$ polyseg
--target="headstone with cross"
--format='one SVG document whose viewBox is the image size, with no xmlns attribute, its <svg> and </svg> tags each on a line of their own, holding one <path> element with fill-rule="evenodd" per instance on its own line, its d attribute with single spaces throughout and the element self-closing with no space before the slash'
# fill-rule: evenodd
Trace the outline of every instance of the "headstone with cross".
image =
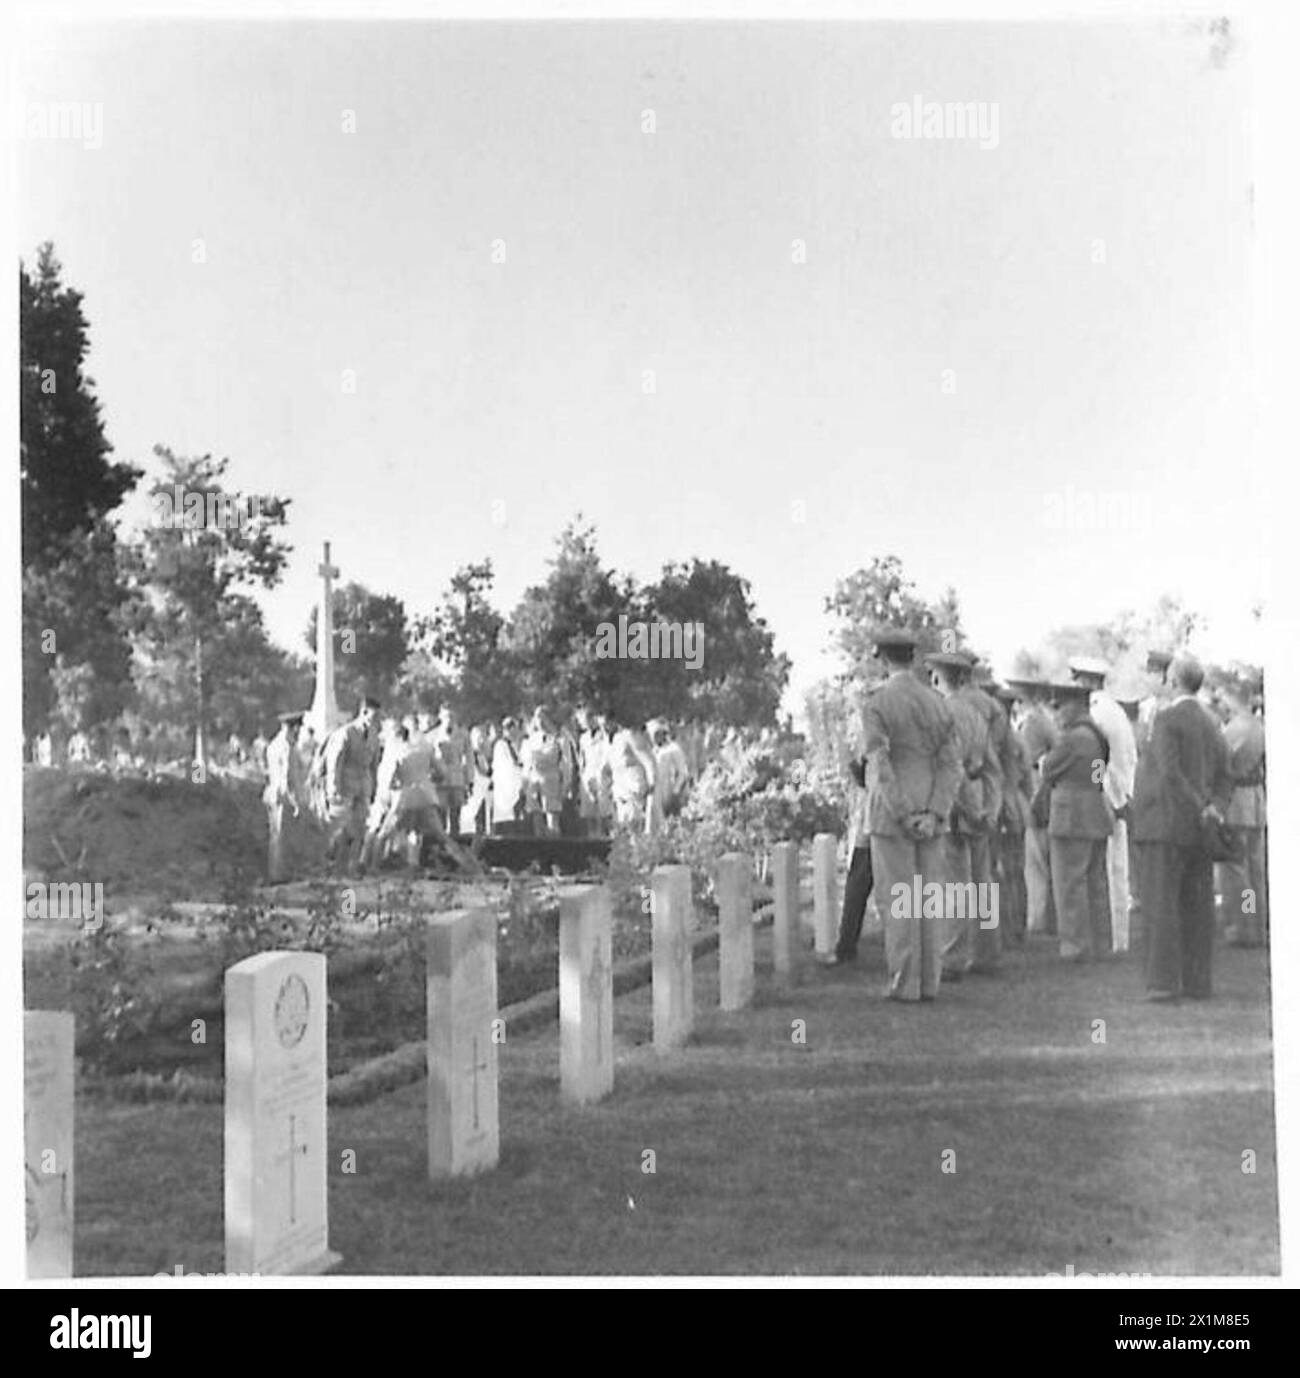
<svg viewBox="0 0 1300 1378">
<path fill-rule="evenodd" d="M 428 1166 L 431 1179 L 475 1173 L 495 1167 L 499 1158 L 497 1003 L 497 917 L 491 907 L 441 913 L 428 920 L 426 941 L 428 1098 L 427 1103 Z"/>
<path fill-rule="evenodd" d="M 612 906 L 609 891 L 604 887 L 574 887 L 561 891 L 559 975 L 561 1038 L 561 1095 L 566 1100 L 580 1104 L 598 1100 L 612 1091 L 614 1078 L 613 1049 Z"/>
<path fill-rule="evenodd" d="M 27 1268 L 29 1278 L 69 1277 L 73 1276 L 74 1015 L 62 1012 L 24 1011 L 24 1123 Z"/>
<path fill-rule="evenodd" d="M 833 833 L 818 833 L 813 840 L 812 854 L 813 864 L 813 892 L 814 946 L 818 957 L 828 957 L 835 950 L 837 922 L 837 882 L 836 873 L 837 839 Z"/>
<path fill-rule="evenodd" d="M 684 865 L 657 866 L 652 873 L 652 963 L 653 1043 L 657 1051 L 666 1052 L 683 1045 L 691 1035 L 694 1018 L 692 946 L 690 937 L 693 926 L 690 868 Z"/>
<path fill-rule="evenodd" d="M 754 941 L 751 892 L 753 877 L 752 858 L 740 853 L 730 853 L 720 858 L 717 867 L 716 886 L 719 910 L 719 984 L 720 1006 L 723 1011 L 737 1011 L 751 1005 L 754 992 Z"/>
<path fill-rule="evenodd" d="M 799 973 L 799 913 L 800 907 L 798 867 L 799 863 L 798 844 L 787 840 L 772 847 L 772 862 L 774 913 L 772 938 L 774 972 L 778 982 L 789 985 L 797 982 Z"/>
<path fill-rule="evenodd" d="M 300 1275 L 324 1272 L 340 1260 L 328 1247 L 326 1107 L 326 958 L 315 952 L 260 952 L 228 969 L 225 978 L 225 1223 L 227 1272 Z"/>
<path fill-rule="evenodd" d="M 340 571 L 330 561 L 330 544 L 326 541 L 323 548 L 323 559 L 317 571 L 323 581 L 318 608 L 315 688 L 312 704 L 305 719 L 315 732 L 317 742 L 323 742 L 326 736 L 345 719 L 337 703 L 335 691 L 334 667 L 333 580 L 339 577 Z"/>
</svg>

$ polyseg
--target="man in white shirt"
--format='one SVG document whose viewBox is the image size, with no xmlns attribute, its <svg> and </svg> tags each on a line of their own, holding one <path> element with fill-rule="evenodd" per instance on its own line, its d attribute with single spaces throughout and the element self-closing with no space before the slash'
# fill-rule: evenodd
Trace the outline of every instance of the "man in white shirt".
<svg viewBox="0 0 1300 1378">
<path fill-rule="evenodd" d="M 1113 951 L 1127 952 L 1130 941 L 1130 890 L 1127 815 L 1133 793 L 1137 757 L 1136 740 L 1132 724 L 1122 706 L 1104 687 L 1108 669 L 1104 661 L 1094 658 L 1078 658 L 1070 661 L 1069 667 L 1074 681 L 1090 689 L 1090 717 L 1106 738 L 1110 753 L 1103 780 L 1103 791 L 1116 815 L 1116 823 L 1107 845 L 1107 864 L 1112 924 Z"/>
<path fill-rule="evenodd" d="M 667 722 L 658 718 L 647 725 L 655 750 L 655 775 L 656 815 L 659 822 L 680 812 L 690 778 L 690 770 L 686 755 L 681 745 L 673 739 Z"/>
</svg>

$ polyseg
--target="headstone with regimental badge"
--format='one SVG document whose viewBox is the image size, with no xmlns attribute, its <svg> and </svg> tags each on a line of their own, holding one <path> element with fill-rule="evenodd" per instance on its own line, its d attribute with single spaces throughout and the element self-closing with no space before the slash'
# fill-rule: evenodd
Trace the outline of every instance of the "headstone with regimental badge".
<svg viewBox="0 0 1300 1378">
<path fill-rule="evenodd" d="M 774 902 L 773 935 L 773 968 L 778 981 L 784 984 L 793 984 L 798 980 L 799 926 L 799 864 L 798 843 L 788 841 L 775 844 L 772 849 L 772 869 Z"/>
<path fill-rule="evenodd" d="M 225 1223 L 227 1272 L 302 1275 L 322 1273 L 341 1260 L 328 1246 L 326 1107 L 326 958 L 318 953 L 274 951 L 257 954 L 227 969 L 225 980 Z"/>
<path fill-rule="evenodd" d="M 719 859 L 717 871 L 717 892 L 719 912 L 719 980 L 720 1006 L 723 1011 L 737 1011 L 751 1005 L 754 992 L 754 941 L 751 891 L 753 878 L 753 869 L 750 857 L 739 853 L 730 853 Z"/>
<path fill-rule="evenodd" d="M 497 1006 L 497 919 L 494 909 L 482 908 L 438 914 L 427 922 L 428 1101 L 427 1114 L 429 1176 L 434 1179 L 471 1174 L 496 1167 L 499 1157 Z"/>
<path fill-rule="evenodd" d="M 658 1052 L 666 1052 L 681 1046 L 690 1038 L 694 1023 L 693 970 L 691 936 L 693 924 L 690 868 L 684 865 L 657 866 L 652 873 L 652 971 L 653 1045 Z"/>
<path fill-rule="evenodd" d="M 614 1079 L 613 1046 L 612 907 L 607 887 L 574 887 L 561 891 L 559 973 L 561 1039 L 560 1044 L 561 1097 L 578 1105 L 598 1100 L 612 1091 Z"/>
<path fill-rule="evenodd" d="M 819 833 L 813 838 L 813 856 L 814 945 L 818 957 L 827 957 L 834 952 L 836 940 L 837 883 L 836 873 L 837 837 L 830 833 Z"/>
<path fill-rule="evenodd" d="M 33 1278 L 68 1277 L 73 1276 L 74 1140 L 74 1015 L 64 1012 L 24 1011 L 24 1120 L 26 1223 L 28 1275 Z"/>
</svg>

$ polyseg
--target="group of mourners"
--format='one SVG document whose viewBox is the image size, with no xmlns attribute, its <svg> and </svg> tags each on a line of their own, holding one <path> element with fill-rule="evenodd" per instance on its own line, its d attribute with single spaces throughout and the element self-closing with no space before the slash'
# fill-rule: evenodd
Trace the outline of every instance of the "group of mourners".
<svg viewBox="0 0 1300 1378">
<path fill-rule="evenodd" d="M 934 999 L 942 982 L 997 971 L 1004 945 L 1022 943 L 1026 932 L 1054 935 L 1063 960 L 1085 962 L 1141 945 L 1149 999 L 1209 997 L 1216 924 L 1216 882 L 1226 941 L 1248 947 L 1267 941 L 1263 685 L 1238 680 L 1206 695 L 1203 668 L 1193 656 L 1152 650 L 1145 665 L 1149 692 L 1139 700 L 1119 701 L 1106 691 L 1108 666 L 1096 658 L 1070 661 L 1070 682 L 1014 680 L 998 685 L 976 658 L 960 650 L 918 656 L 916 636 L 902 630 L 880 632 L 873 649 L 889 675 L 864 701 L 860 750 L 850 762 L 853 785 L 849 871 L 835 962 L 855 960 L 867 901 L 873 893 L 884 927 L 891 997 L 911 1001 Z M 991 886 L 994 906 L 983 905 L 980 886 Z"/>
<path fill-rule="evenodd" d="M 466 728 L 450 710 L 384 719 L 377 699 L 362 699 L 355 717 L 318 740 L 303 730 L 304 712 L 282 713 L 279 733 L 266 747 L 264 799 L 270 816 L 270 876 L 281 880 L 293 866 L 294 834 L 312 820 L 324 825 L 327 865 L 346 874 L 368 869 L 404 841 L 409 863 L 415 864 L 424 840 L 431 837 L 460 860 L 457 836 L 480 834 L 599 838 L 618 826 L 653 833 L 682 808 L 690 787 L 709 759 L 740 741 L 736 730 L 656 719 L 642 725 L 582 707 L 565 719 L 538 707 L 527 723 L 515 716 Z"/>
</svg>

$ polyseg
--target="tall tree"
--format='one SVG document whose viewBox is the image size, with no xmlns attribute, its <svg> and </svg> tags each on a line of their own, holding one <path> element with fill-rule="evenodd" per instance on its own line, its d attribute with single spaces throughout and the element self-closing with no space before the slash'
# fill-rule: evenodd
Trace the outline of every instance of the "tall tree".
<svg viewBox="0 0 1300 1378">
<path fill-rule="evenodd" d="M 518 671 L 521 708 L 542 705 L 563 712 L 585 702 L 606 709 L 617 706 L 632 662 L 599 656 L 596 650 L 602 627 L 617 626 L 619 615 L 635 614 L 632 582 L 603 566 L 596 547 L 594 526 L 583 525 L 581 514 L 560 533 L 545 582 L 526 590 L 510 620 L 507 638 Z"/>
<path fill-rule="evenodd" d="M 494 578 L 491 560 L 458 568 L 434 615 L 417 620 L 412 653 L 404 673 L 412 697 L 424 708 L 447 702 L 463 718 L 499 718 L 522 707 L 513 659 L 504 638 L 505 620 L 489 601 Z"/>
<path fill-rule="evenodd" d="M 42 730 L 54 716 L 69 730 L 91 726 L 116 715 L 131 701 L 130 650 L 123 618 L 129 595 L 122 579 L 110 514 L 141 476 L 138 468 L 110 463 L 111 446 L 105 434 L 92 380 L 84 372 L 89 345 L 81 294 L 63 285 L 52 244 L 40 248 L 34 274 L 20 264 L 20 480 L 24 574 L 22 583 L 24 729 L 28 734 Z"/>
<path fill-rule="evenodd" d="M 65 555 L 65 540 L 77 532 L 89 533 L 101 519 L 116 508 L 141 477 L 140 469 L 110 462 L 111 445 L 105 434 L 92 380 L 83 371 L 89 348 L 86 320 L 81 308 L 82 294 L 61 283 L 61 267 L 49 242 L 40 247 L 33 276 L 20 263 L 20 473 L 22 504 L 22 542 L 24 565 L 55 563 Z"/>
<path fill-rule="evenodd" d="M 212 647 L 229 624 L 248 620 L 244 589 L 276 586 L 291 548 L 280 537 L 290 500 L 268 495 L 245 495 L 225 487 L 228 459 L 180 457 L 160 445 L 154 449 L 163 467 L 149 489 L 155 519 L 145 527 L 141 541 L 132 548 L 131 569 L 142 595 L 138 626 L 155 658 L 171 657 L 190 692 L 189 718 L 194 730 L 194 761 L 201 766 L 206 763 L 205 743 L 213 685 Z"/>
<path fill-rule="evenodd" d="M 767 725 L 773 723 L 791 670 L 789 658 L 774 651 L 773 635 L 755 609 L 750 583 L 721 562 L 694 558 L 691 562 L 666 565 L 659 581 L 643 590 L 638 598 L 645 619 L 700 628 L 700 643 L 695 665 L 686 660 L 649 662 L 649 712 L 690 715 L 735 725 Z"/>
</svg>

